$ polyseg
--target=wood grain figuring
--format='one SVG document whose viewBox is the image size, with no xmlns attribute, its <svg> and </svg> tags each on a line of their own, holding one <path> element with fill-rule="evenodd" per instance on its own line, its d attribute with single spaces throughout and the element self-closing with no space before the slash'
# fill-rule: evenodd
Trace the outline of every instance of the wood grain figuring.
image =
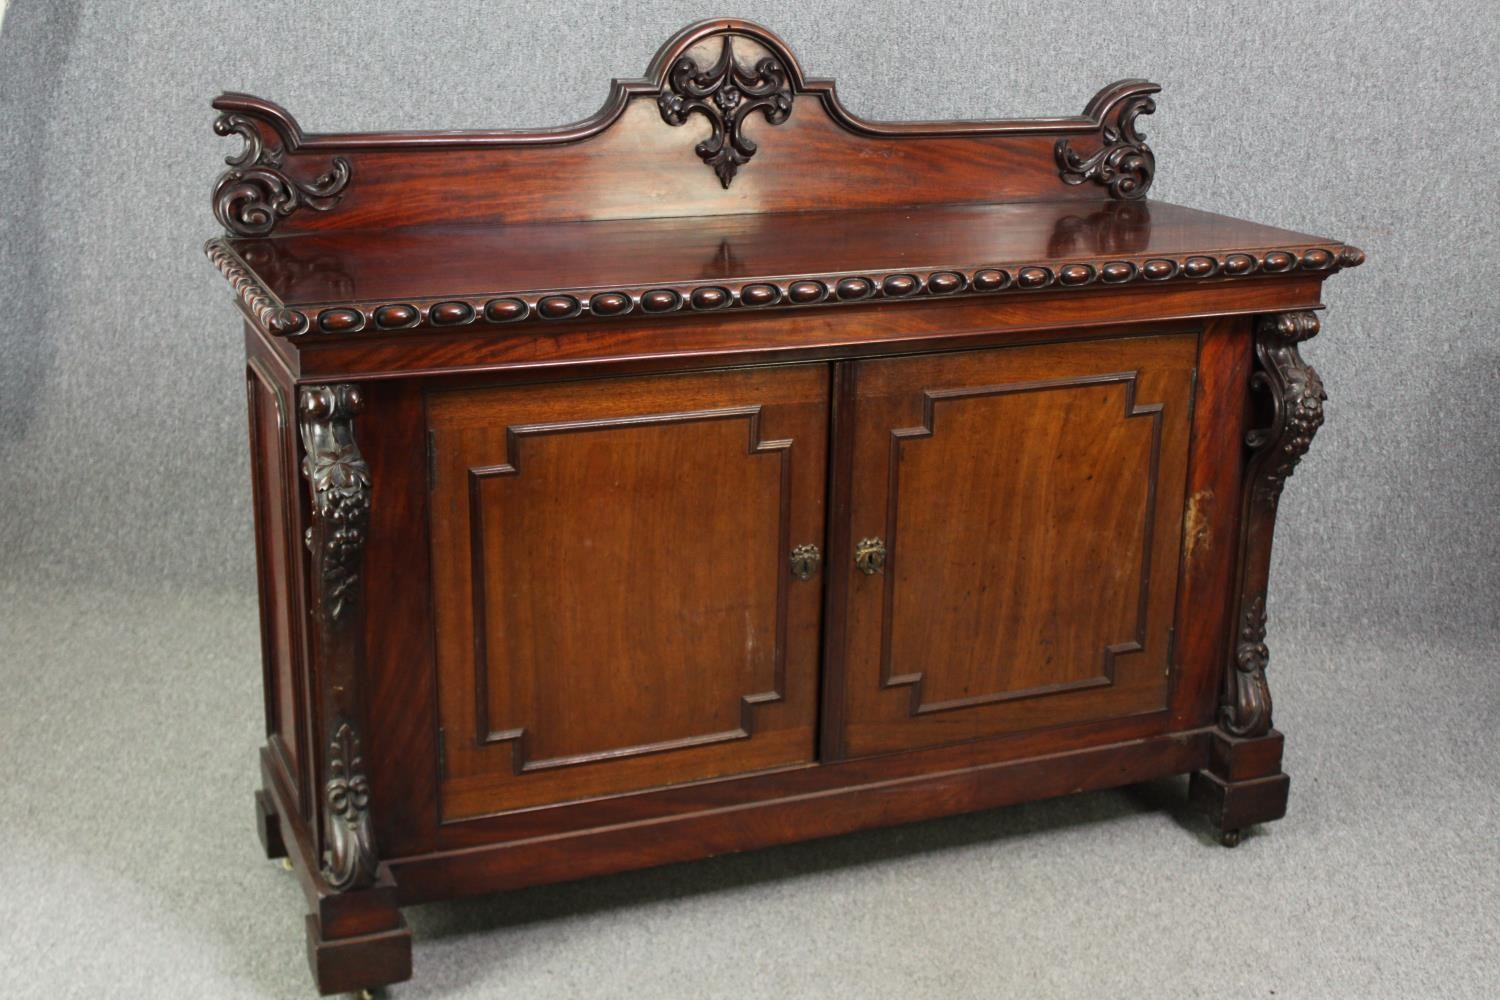
<svg viewBox="0 0 1500 1000">
<path fill-rule="evenodd" d="M 853 369 L 855 401 L 853 475 L 862 485 L 851 505 L 849 538 L 883 535 L 890 551 L 884 572 L 869 576 L 846 564 L 849 615 L 844 683 L 845 753 L 860 754 L 1165 708 L 1196 339 L 1182 335 L 858 363 Z"/>
<path fill-rule="evenodd" d="M 468 469 L 470 541 L 480 654 L 476 663 L 476 737 L 485 744 L 515 740 L 516 766 L 524 772 L 750 736 L 752 705 L 781 700 L 785 662 L 784 620 L 788 586 L 779 555 L 792 549 L 790 442 L 762 440 L 758 405 L 669 414 L 508 426 L 504 464 Z M 566 615 L 579 604 L 577 582 L 553 571 L 532 582 L 534 568 L 570 567 L 598 591 L 588 610 L 608 616 L 591 627 L 528 628 L 519 601 Z M 701 650 L 681 644 L 680 630 L 686 624 L 710 636 L 744 633 L 744 650 Z M 698 668 L 703 658 L 743 660 L 727 677 L 747 693 L 760 684 L 766 690 L 726 699 L 721 678 Z M 751 536 L 715 515 L 734 506 L 774 515 L 757 519 Z M 676 716 L 670 721 L 632 713 L 636 699 L 671 700 Z M 654 660 L 663 677 L 642 678 L 634 668 L 640 650 L 662 651 Z M 703 610 L 673 619 L 650 613 L 659 606 L 690 608 L 697 601 Z M 495 725 L 489 720 L 537 717 L 553 720 L 550 725 Z M 743 561 L 740 576 L 715 572 L 733 552 Z M 594 709 L 586 715 L 570 712 L 570 704 L 585 691 Z M 635 504 L 642 510 L 622 526 L 610 519 Z M 771 677 L 755 677 L 770 650 Z M 737 462 L 740 453 L 770 458 L 770 462 Z M 560 498 L 578 498 L 579 508 L 561 511 Z M 548 664 L 549 677 L 537 679 L 532 664 Z M 485 582 L 490 575 L 504 584 L 500 594 Z M 684 484 L 702 482 L 712 489 L 691 491 Z M 491 673 L 509 683 L 489 687 Z M 708 718 L 716 732 L 698 732 Z M 770 589 L 752 584 L 772 579 Z"/>
<path fill-rule="evenodd" d="M 572 385 L 435 394 L 429 404 L 434 461 L 433 526 L 441 711 L 446 768 L 442 812 L 451 818 L 811 759 L 819 586 L 790 576 L 787 557 L 796 543 L 821 544 L 827 369 L 808 366 L 759 372 L 596 383 L 583 395 Z"/>
<path fill-rule="evenodd" d="M 366 751 L 375 799 L 401 803 L 401 808 L 375 811 L 376 834 L 388 856 L 432 849 L 438 817 L 438 717 L 435 688 L 436 666 L 432 617 L 431 552 L 425 528 L 429 518 L 426 394 L 416 379 L 367 384 L 367 412 L 382 414 L 380 421 L 366 421 L 360 441 L 374 476 L 365 569 L 368 579 L 380 582 L 366 593 L 368 712 L 373 737 Z"/>
<path fill-rule="evenodd" d="M 924 392 L 922 425 L 891 431 L 888 544 L 898 555 L 885 577 L 885 633 L 882 644 L 882 678 L 885 687 L 910 686 L 914 715 L 1113 683 L 1115 656 L 1142 650 L 1161 437 L 1161 404 L 1136 406 L 1137 373 L 1129 372 Z M 1068 546 L 1091 490 L 1111 490 L 1114 502 L 1090 523 L 1078 552 Z M 1044 590 L 1027 589 L 1022 578 L 1038 562 L 1058 577 Z M 942 670 L 908 673 L 893 665 L 940 661 Z M 922 502 L 921 491 L 938 482 L 944 487 L 940 503 Z M 976 641 L 953 645 L 949 637 L 968 634 L 974 621 L 982 623 Z M 902 478 L 911 483 L 918 502 L 902 505 Z"/>
</svg>

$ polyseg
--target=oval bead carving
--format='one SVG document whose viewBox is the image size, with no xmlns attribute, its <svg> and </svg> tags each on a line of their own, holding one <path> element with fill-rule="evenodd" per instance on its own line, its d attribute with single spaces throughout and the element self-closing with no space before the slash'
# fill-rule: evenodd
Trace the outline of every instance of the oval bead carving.
<svg viewBox="0 0 1500 1000">
<path fill-rule="evenodd" d="M 304 332 L 308 325 L 307 317 L 298 311 L 285 309 L 279 309 L 272 313 L 267 322 L 268 327 L 273 334 L 281 336 L 291 336 Z"/>
<path fill-rule="evenodd" d="M 1225 258 L 1223 266 L 1225 273 L 1236 276 L 1248 274 L 1256 267 L 1257 261 L 1252 255 L 1236 253 Z"/>
<path fill-rule="evenodd" d="M 974 274 L 972 284 L 975 289 L 981 291 L 992 291 L 1006 287 L 1010 282 L 1010 276 L 1006 271 L 998 269 L 983 269 Z"/>
<path fill-rule="evenodd" d="M 1199 278 L 1212 275 L 1217 268 L 1217 262 L 1212 258 L 1204 256 L 1195 256 L 1187 259 L 1183 265 L 1183 270 L 1186 275 L 1193 278 Z"/>
<path fill-rule="evenodd" d="M 607 292 L 594 295 L 590 300 L 590 310 L 595 314 L 603 316 L 617 315 L 628 311 L 632 305 L 632 301 L 628 295 L 618 292 Z"/>
<path fill-rule="evenodd" d="M 964 281 L 962 276 L 953 272 L 942 271 L 933 273 L 928 277 L 927 286 L 930 293 L 935 294 L 949 294 L 957 291 L 962 288 Z"/>
<path fill-rule="evenodd" d="M 659 313 L 673 310 L 677 308 L 680 302 L 680 297 L 676 292 L 669 289 L 656 289 L 645 292 L 641 297 L 641 305 L 643 310 L 647 312 Z"/>
<path fill-rule="evenodd" d="M 1085 284 L 1093 280 L 1095 273 L 1093 268 L 1087 264 L 1076 263 L 1063 266 L 1058 273 L 1058 280 L 1062 285 L 1075 286 Z"/>
<path fill-rule="evenodd" d="M 421 315 L 414 306 L 403 304 L 392 304 L 381 307 L 374 312 L 374 319 L 377 325 L 384 329 L 392 329 L 405 327 L 415 324 Z"/>
<path fill-rule="evenodd" d="M 757 283 L 742 287 L 740 294 L 740 301 L 746 306 L 762 306 L 774 303 L 780 296 L 780 290 L 774 285 L 766 283 Z"/>
<path fill-rule="evenodd" d="M 798 303 L 809 303 L 821 300 L 826 293 L 826 287 L 819 281 L 806 280 L 793 283 L 788 290 L 788 298 L 792 301 Z"/>
<path fill-rule="evenodd" d="M 893 297 L 899 297 L 911 294 L 917 290 L 920 283 L 914 275 L 906 274 L 894 274 L 886 277 L 882 283 L 882 289 L 885 295 Z"/>
<path fill-rule="evenodd" d="M 690 300 L 693 308 L 700 310 L 711 310 L 721 308 L 729 304 L 731 298 L 729 293 L 726 289 L 715 286 L 703 286 L 692 291 Z"/>
<path fill-rule="evenodd" d="M 516 321 L 526 317 L 528 310 L 526 303 L 521 299 L 508 297 L 490 300 L 484 307 L 484 317 L 491 322 L 503 323 Z"/>
<path fill-rule="evenodd" d="M 1290 253 L 1283 251 L 1273 251 L 1266 254 L 1263 261 L 1263 267 L 1268 272 L 1282 272 L 1292 269 L 1296 262 L 1296 257 Z"/>
<path fill-rule="evenodd" d="M 836 294 L 840 300 L 852 300 L 864 298 L 872 294 L 874 290 L 874 285 L 869 279 L 862 277 L 848 277 L 839 281 L 836 286 Z"/>
<path fill-rule="evenodd" d="M 429 316 L 432 322 L 437 325 L 453 325 L 465 323 L 471 320 L 474 314 L 471 306 L 464 302 L 458 301 L 451 301 L 435 304 L 429 310 Z"/>
<path fill-rule="evenodd" d="M 319 327 L 326 332 L 334 333 L 356 331 L 364 325 L 364 317 L 358 310 L 346 308 L 333 308 L 322 311 L 318 318 Z"/>
<path fill-rule="evenodd" d="M 1172 277 L 1177 272 L 1177 264 L 1171 260 L 1158 258 L 1147 261 L 1141 268 L 1142 275 L 1149 280 L 1164 280 Z"/>
<path fill-rule="evenodd" d="M 1313 270 L 1324 270 L 1333 264 L 1334 260 L 1333 254 L 1326 250 L 1316 248 L 1306 252 L 1301 259 L 1304 267 Z"/>
<path fill-rule="evenodd" d="M 1100 271 L 1100 276 L 1103 281 L 1110 283 L 1121 283 L 1129 281 L 1135 275 L 1135 266 L 1129 262 L 1123 261 L 1112 261 L 1104 265 Z"/>
<path fill-rule="evenodd" d="M 1053 277 L 1051 271 L 1046 268 L 1037 266 L 1024 267 L 1019 271 L 1016 280 L 1019 287 L 1030 289 L 1041 288 L 1051 283 Z"/>
<path fill-rule="evenodd" d="M 570 296 L 560 295 L 543 297 L 537 304 L 537 313 L 547 319 L 559 319 L 571 317 L 581 309 L 578 301 Z"/>
</svg>

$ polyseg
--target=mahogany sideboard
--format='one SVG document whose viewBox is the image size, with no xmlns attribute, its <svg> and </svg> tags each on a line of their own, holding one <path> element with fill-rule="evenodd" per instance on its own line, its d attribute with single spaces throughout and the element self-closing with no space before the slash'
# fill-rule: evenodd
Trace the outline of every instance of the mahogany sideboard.
<svg viewBox="0 0 1500 1000">
<path fill-rule="evenodd" d="M 766 28 L 726 18 L 688 26 L 660 50 L 642 79 L 615 82 L 595 117 L 554 130 L 305 134 L 282 107 L 241 93 L 218 97 L 215 132 L 242 140 L 213 192 L 213 213 L 227 232 L 206 245 L 244 315 L 267 728 L 256 807 L 267 854 L 290 859 L 309 900 L 308 955 L 321 992 L 362 989 L 410 977 L 412 945 L 400 905 L 601 874 L 1181 774 L 1225 843 L 1285 812 L 1288 790 L 1267 682 L 1265 595 L 1278 497 L 1323 419 L 1323 387 L 1298 346 L 1318 332 L 1323 280 L 1364 258 L 1349 245 L 1146 199 L 1156 164 L 1139 126 L 1160 88 L 1138 79 L 1108 85 L 1077 116 L 1024 120 L 892 123 L 859 119 Z"/>
</svg>

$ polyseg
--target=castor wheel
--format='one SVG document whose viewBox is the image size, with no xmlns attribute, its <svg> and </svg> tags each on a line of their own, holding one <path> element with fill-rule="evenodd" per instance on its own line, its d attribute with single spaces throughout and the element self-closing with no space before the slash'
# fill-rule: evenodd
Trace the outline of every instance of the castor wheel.
<svg viewBox="0 0 1500 1000">
<path fill-rule="evenodd" d="M 1222 845 L 1229 848 L 1237 847 L 1241 843 L 1242 833 L 1240 829 L 1221 830 L 1219 840 Z"/>
</svg>

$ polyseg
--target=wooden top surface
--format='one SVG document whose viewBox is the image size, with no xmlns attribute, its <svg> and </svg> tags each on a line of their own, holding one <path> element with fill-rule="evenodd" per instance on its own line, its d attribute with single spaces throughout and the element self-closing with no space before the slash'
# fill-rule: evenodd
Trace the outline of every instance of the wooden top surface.
<svg viewBox="0 0 1500 1000">
<path fill-rule="evenodd" d="M 1068 202 L 886 210 L 490 226 L 449 225 L 378 232 L 347 231 L 228 241 L 273 296 L 292 309 L 342 303 L 590 291 L 712 283 L 734 285 L 757 279 L 938 270 L 972 271 L 987 267 L 1056 266 L 1066 262 L 1142 258 L 1328 247 L 1337 252 L 1339 242 L 1164 203 L 1106 203 L 1090 205 Z"/>
<path fill-rule="evenodd" d="M 1236 279 L 1333 270 L 1362 260 L 1358 251 L 1339 242 L 1155 201 L 1073 201 L 992 205 L 508 225 L 447 225 L 210 241 L 209 252 L 259 320 L 275 333 L 340 332 L 599 315 L 824 304 L 857 299 L 999 292 L 1165 281 Z M 297 314 L 277 327 L 268 321 L 279 313 Z"/>
</svg>

